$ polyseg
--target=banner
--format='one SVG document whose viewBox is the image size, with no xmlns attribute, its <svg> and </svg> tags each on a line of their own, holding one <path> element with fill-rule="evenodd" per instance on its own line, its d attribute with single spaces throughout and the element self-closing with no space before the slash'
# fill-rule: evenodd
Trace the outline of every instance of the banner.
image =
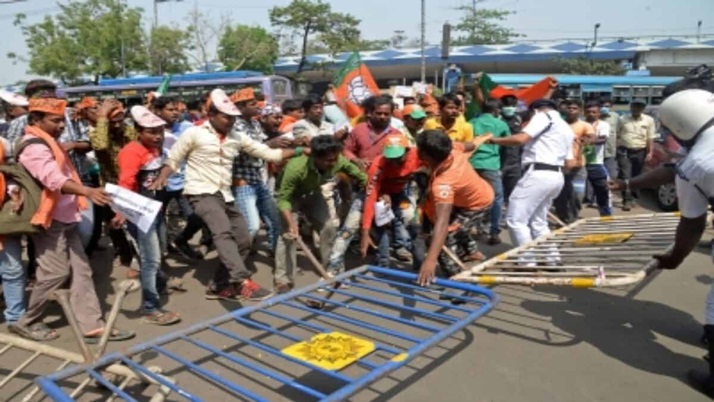
<svg viewBox="0 0 714 402">
<path fill-rule="evenodd" d="M 151 199 L 126 189 L 110 183 L 106 183 L 105 190 L 112 199 L 110 205 L 114 211 L 121 214 L 129 221 L 134 224 L 144 233 L 148 231 L 154 221 L 162 206 L 162 203 Z"/>
<path fill-rule="evenodd" d="M 371 73 L 365 64 L 361 60 L 359 53 L 354 52 L 337 73 L 333 82 L 335 88 L 334 93 L 338 99 L 338 103 L 344 104 L 346 114 L 350 119 L 361 115 L 362 111 L 360 105 L 366 98 L 379 94 L 379 89 Z"/>
</svg>

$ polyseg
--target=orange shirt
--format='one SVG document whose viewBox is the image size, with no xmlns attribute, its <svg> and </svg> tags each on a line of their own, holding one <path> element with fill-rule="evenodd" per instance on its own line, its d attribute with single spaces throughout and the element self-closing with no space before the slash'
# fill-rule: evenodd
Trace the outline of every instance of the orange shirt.
<svg viewBox="0 0 714 402">
<path fill-rule="evenodd" d="M 473 211 L 482 210 L 490 206 L 494 199 L 494 192 L 491 186 L 477 174 L 469 162 L 470 153 L 463 152 L 463 144 L 455 143 L 451 155 L 434 170 L 431 176 L 424 212 L 433 223 L 436 219 L 436 205 L 441 203 L 450 204 L 457 208 Z"/>
<path fill-rule="evenodd" d="M 574 137 L 572 151 L 575 162 L 572 167 L 579 168 L 585 166 L 584 147 L 588 138 L 595 135 L 595 131 L 592 125 L 584 121 L 578 120 L 575 122 L 569 124 L 574 133 Z"/>
</svg>

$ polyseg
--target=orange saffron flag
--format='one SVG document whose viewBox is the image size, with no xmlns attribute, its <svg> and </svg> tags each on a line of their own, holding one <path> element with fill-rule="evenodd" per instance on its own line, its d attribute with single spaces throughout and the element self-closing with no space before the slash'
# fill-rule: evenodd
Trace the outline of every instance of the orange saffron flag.
<svg viewBox="0 0 714 402">
<path fill-rule="evenodd" d="M 344 105 L 345 112 L 349 118 L 353 118 L 362 114 L 360 104 L 370 96 L 374 96 L 379 94 L 379 89 L 371 73 L 365 64 L 361 60 L 359 53 L 354 52 L 337 73 L 333 81 L 335 98 L 336 97 L 339 105 Z"/>
</svg>

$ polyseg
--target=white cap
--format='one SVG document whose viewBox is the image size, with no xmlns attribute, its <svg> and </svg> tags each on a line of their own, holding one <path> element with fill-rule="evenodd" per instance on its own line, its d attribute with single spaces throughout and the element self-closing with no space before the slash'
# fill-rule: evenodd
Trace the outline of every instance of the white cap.
<svg viewBox="0 0 714 402">
<path fill-rule="evenodd" d="M 664 100 L 658 111 L 658 116 L 662 125 L 668 129 L 671 133 L 679 139 L 685 141 L 692 140 L 714 121 L 714 93 L 699 89 L 689 89 L 675 93 Z"/>
<path fill-rule="evenodd" d="M 21 95 L 2 89 L 0 89 L 0 99 L 5 102 L 9 104 L 14 106 L 18 106 L 27 107 L 29 103 L 27 98 Z"/>
<path fill-rule="evenodd" d="M 142 127 L 149 128 L 161 127 L 166 125 L 165 121 L 154 114 L 148 109 L 146 107 L 139 105 L 132 107 L 130 112 L 133 120 L 138 125 Z"/>
<path fill-rule="evenodd" d="M 211 91 L 210 98 L 211 104 L 215 106 L 218 111 L 225 114 L 232 116 L 240 116 L 241 113 L 225 92 L 222 89 L 218 88 Z"/>
</svg>

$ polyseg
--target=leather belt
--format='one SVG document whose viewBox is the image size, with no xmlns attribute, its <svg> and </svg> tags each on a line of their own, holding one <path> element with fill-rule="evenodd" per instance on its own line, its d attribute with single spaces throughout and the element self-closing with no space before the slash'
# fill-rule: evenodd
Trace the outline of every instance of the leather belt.
<svg viewBox="0 0 714 402">
<path fill-rule="evenodd" d="M 232 185 L 235 187 L 239 187 L 246 186 L 249 184 L 246 180 L 242 179 L 234 179 Z"/>
<path fill-rule="evenodd" d="M 560 172 L 562 168 L 559 166 L 540 163 L 534 163 L 528 166 L 532 166 L 533 170 L 550 171 Z"/>
</svg>

